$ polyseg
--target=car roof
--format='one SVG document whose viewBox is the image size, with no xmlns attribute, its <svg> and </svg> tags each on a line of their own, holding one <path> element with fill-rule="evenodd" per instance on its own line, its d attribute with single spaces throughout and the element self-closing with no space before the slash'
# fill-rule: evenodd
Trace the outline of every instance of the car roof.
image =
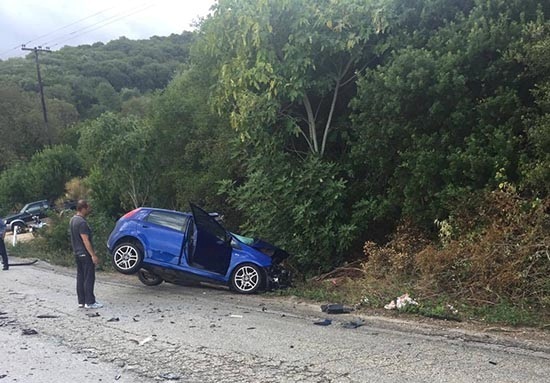
<svg viewBox="0 0 550 383">
<path fill-rule="evenodd" d="M 39 200 L 27 203 L 24 205 L 27 205 L 39 203 L 45 203 L 43 202 L 47 203 L 48 201 L 44 199 L 45 200 Z"/>
<path fill-rule="evenodd" d="M 175 210 L 164 209 L 160 208 L 146 207 L 142 207 L 138 209 L 140 209 L 148 212 L 155 211 L 163 212 L 180 214 L 185 215 L 191 215 L 191 213 L 187 212 L 183 212 Z"/>
</svg>

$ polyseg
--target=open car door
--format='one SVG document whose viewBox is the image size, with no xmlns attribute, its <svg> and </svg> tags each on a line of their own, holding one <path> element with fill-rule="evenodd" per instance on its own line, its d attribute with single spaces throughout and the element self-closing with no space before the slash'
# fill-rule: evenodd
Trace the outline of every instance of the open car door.
<svg viewBox="0 0 550 383">
<path fill-rule="evenodd" d="M 231 237 L 227 231 L 215 219 L 202 209 L 194 204 L 190 203 L 195 225 L 195 244 L 193 253 L 189 255 L 189 262 L 191 266 L 203 269 L 224 275 L 226 274 L 230 264 L 232 249 L 230 243 Z"/>
</svg>

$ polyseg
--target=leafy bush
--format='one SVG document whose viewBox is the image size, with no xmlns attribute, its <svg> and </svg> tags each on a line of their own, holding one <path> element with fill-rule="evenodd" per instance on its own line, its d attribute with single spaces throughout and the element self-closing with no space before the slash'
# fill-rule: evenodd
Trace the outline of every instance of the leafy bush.
<svg viewBox="0 0 550 383">
<path fill-rule="evenodd" d="M 303 274 L 329 269 L 341 263 L 350 245 L 355 226 L 350 225 L 344 209 L 345 181 L 338 177 L 338 167 L 333 163 L 325 162 L 314 156 L 308 158 L 298 166 L 294 166 L 283 154 L 271 154 L 274 156 L 259 156 L 248 161 L 247 180 L 240 186 L 236 186 L 229 182 L 221 189 L 228 193 L 230 202 L 240 210 L 246 219 L 241 229 L 246 233 L 262 236 L 284 248 L 293 255 L 292 261 Z"/>
</svg>

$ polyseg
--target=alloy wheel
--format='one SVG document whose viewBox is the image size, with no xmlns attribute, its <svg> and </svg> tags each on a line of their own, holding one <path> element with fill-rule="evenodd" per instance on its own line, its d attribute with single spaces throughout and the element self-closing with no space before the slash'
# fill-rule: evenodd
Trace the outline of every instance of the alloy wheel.
<svg viewBox="0 0 550 383">
<path fill-rule="evenodd" d="M 113 258 L 114 262 L 119 269 L 124 270 L 130 270 L 135 267 L 139 260 L 139 256 L 138 251 L 134 246 L 129 245 L 125 245 L 119 247 L 116 251 Z"/>
<path fill-rule="evenodd" d="M 260 276 L 256 268 L 246 265 L 241 267 L 235 272 L 234 279 L 234 284 L 237 289 L 243 292 L 250 292 L 256 289 L 260 281 Z"/>
</svg>

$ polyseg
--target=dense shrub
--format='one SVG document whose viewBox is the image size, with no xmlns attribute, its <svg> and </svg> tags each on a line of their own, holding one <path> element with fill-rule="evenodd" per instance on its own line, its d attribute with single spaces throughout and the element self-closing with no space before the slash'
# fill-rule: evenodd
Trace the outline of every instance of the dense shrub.
<svg viewBox="0 0 550 383">
<path fill-rule="evenodd" d="M 441 237 L 439 245 L 418 240 L 406 235 L 397 235 L 393 241 L 381 247 L 368 242 L 365 246 L 366 261 L 364 267 L 367 273 L 376 278 L 400 278 L 414 282 L 416 291 L 425 294 L 442 294 L 477 303 L 491 302 L 496 303 L 528 304 L 546 310 L 550 308 L 550 285 L 548 277 L 550 273 L 550 200 L 522 199 L 511 185 L 502 182 L 500 189 L 485 194 L 473 210 L 470 206 L 456 206 L 456 216 L 439 224 Z"/>
<path fill-rule="evenodd" d="M 229 200 L 242 212 L 246 219 L 242 229 L 252 235 L 259 235 L 282 247 L 293 255 L 291 260 L 302 274 L 323 271 L 340 264 L 349 249 L 354 229 L 345 213 L 344 206 L 345 181 L 338 177 L 338 168 L 335 164 L 312 157 L 293 169 L 288 157 L 278 154 L 276 162 L 270 162 L 273 158 L 269 156 L 259 156 L 250 160 L 247 172 L 248 178 L 245 183 L 237 187 L 229 183 L 225 185 L 225 190 L 230 196 Z"/>
</svg>

